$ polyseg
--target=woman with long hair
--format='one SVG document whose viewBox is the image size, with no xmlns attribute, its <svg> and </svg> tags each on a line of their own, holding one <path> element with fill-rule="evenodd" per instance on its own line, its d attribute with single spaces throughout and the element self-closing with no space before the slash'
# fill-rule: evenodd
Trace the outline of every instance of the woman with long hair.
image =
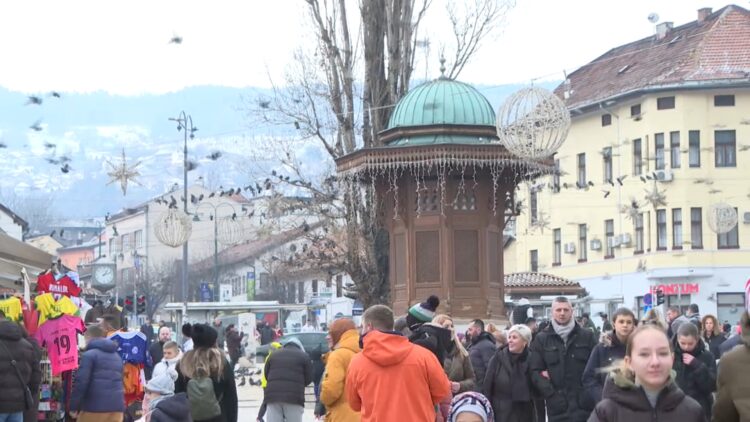
<svg viewBox="0 0 750 422">
<path fill-rule="evenodd" d="M 468 352 L 461 342 L 457 335 L 452 318 L 444 314 L 440 314 L 434 317 L 432 322 L 446 329 L 450 330 L 454 345 L 451 352 L 449 352 L 442 363 L 446 373 L 451 383 L 451 388 L 454 395 L 475 389 L 475 376 Z"/>
<path fill-rule="evenodd" d="M 528 346 L 532 338 L 531 330 L 525 325 L 518 324 L 511 327 L 508 331 L 508 346 L 497 350 L 489 362 L 486 375 L 483 384 L 483 395 L 489 399 L 494 410 L 495 422 L 524 422 L 536 420 L 536 410 L 534 402 L 534 393 L 529 364 L 530 351 Z"/>
<path fill-rule="evenodd" d="M 224 353 L 216 346 L 218 334 L 215 329 L 206 324 L 196 324 L 188 327 L 193 343 L 193 350 L 186 352 L 181 360 L 177 365 L 178 378 L 175 384 L 175 393 L 187 392 L 192 417 L 195 422 L 237 422 L 238 401 L 236 386 L 232 369 Z"/>
<path fill-rule="evenodd" d="M 665 332 L 658 324 L 648 323 L 639 325 L 627 339 L 625 358 L 608 368 L 609 373 L 602 396 L 603 400 L 598 403 L 587 422 L 647 421 L 652 420 L 662 422 L 706 422 L 707 420 L 699 404 L 680 389 L 675 382 L 672 367 L 674 359 L 672 345 Z"/>
<path fill-rule="evenodd" d="M 720 346 L 726 339 L 725 335 L 722 332 L 722 328 L 715 316 L 708 314 L 701 319 L 701 336 L 703 340 L 708 346 L 710 351 L 714 356 L 715 359 L 720 359 L 721 355 Z"/>
</svg>

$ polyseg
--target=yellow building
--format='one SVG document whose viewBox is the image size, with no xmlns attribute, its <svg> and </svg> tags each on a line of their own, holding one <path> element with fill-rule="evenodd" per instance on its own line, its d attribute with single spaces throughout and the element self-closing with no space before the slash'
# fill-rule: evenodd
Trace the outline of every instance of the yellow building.
<svg viewBox="0 0 750 422">
<path fill-rule="evenodd" d="M 643 296 L 660 286 L 665 291 L 668 305 L 698 304 L 702 314 L 718 314 L 720 321 L 737 322 L 743 308 L 745 283 L 750 277 L 750 11 L 732 5 L 712 13 L 710 9 L 699 9 L 697 20 L 675 28 L 670 22 L 658 24 L 655 35 L 613 49 L 569 75 L 556 91 L 571 111 L 572 125 L 567 140 L 555 156 L 560 174 L 522 187 L 517 196 L 523 200 L 524 213 L 515 220 L 515 240 L 506 250 L 506 272 L 543 271 L 576 281 L 590 293 L 589 312 L 610 312 L 622 305 L 643 314 Z M 724 202 L 737 210 L 739 223 L 727 234 L 718 235 L 709 227 L 711 205 Z"/>
</svg>

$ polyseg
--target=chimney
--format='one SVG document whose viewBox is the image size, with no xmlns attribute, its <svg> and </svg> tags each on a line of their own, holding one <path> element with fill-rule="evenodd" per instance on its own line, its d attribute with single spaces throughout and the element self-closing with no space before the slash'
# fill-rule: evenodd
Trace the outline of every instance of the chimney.
<svg viewBox="0 0 750 422">
<path fill-rule="evenodd" d="M 673 22 L 661 22 L 663 23 L 659 23 L 656 27 L 657 35 L 657 39 L 660 40 L 664 39 L 669 33 L 673 27 Z"/>
<path fill-rule="evenodd" d="M 700 23 L 704 22 L 707 17 L 712 13 L 712 8 L 705 7 L 707 8 L 702 8 L 698 10 L 698 15 L 697 22 Z"/>
</svg>

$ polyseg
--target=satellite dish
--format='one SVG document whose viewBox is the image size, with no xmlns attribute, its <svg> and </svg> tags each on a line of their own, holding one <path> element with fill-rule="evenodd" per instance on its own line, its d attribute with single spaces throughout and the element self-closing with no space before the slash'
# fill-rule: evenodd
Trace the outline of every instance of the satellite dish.
<svg viewBox="0 0 750 422">
<path fill-rule="evenodd" d="M 651 23 L 657 23 L 659 20 L 659 15 L 655 13 L 652 13 L 648 15 L 648 21 Z"/>
</svg>

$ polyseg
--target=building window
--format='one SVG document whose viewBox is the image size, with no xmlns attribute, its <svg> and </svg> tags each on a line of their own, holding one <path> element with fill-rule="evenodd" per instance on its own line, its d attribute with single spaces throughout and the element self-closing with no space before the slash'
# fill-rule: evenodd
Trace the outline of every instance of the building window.
<svg viewBox="0 0 750 422">
<path fill-rule="evenodd" d="M 681 164 L 680 138 L 680 131 L 675 131 L 670 133 L 670 164 L 672 169 L 680 168 Z"/>
<path fill-rule="evenodd" d="M 560 167 L 560 161 L 561 160 L 557 159 L 554 162 L 554 167 L 555 165 L 553 176 L 553 181 L 552 192 L 555 193 L 559 193 L 560 191 L 561 182 Z"/>
<path fill-rule="evenodd" d="M 538 272 L 538 250 L 531 250 L 530 253 L 530 271 L 533 272 Z"/>
<path fill-rule="evenodd" d="M 714 106 L 718 107 L 735 106 L 735 96 L 733 95 L 715 95 L 714 98 Z"/>
<path fill-rule="evenodd" d="M 722 324 L 727 322 L 735 326 L 739 320 L 743 310 L 745 309 L 745 294 L 742 292 L 733 292 L 731 293 L 716 293 L 717 307 L 717 317 L 720 323 Z"/>
<path fill-rule="evenodd" d="M 689 133 L 689 166 L 692 168 L 696 168 L 700 167 L 700 131 L 696 130 L 690 130 Z"/>
<path fill-rule="evenodd" d="M 586 170 L 585 157 L 585 153 L 580 153 L 577 157 L 577 171 L 578 179 L 577 184 L 579 188 L 583 188 L 587 186 L 586 177 Z"/>
<path fill-rule="evenodd" d="M 642 143 L 641 139 L 635 139 L 633 142 L 633 175 L 641 175 L 642 173 L 643 162 L 642 159 Z"/>
<path fill-rule="evenodd" d="M 602 150 L 603 161 L 603 165 L 604 183 L 612 183 L 613 179 L 612 153 L 612 147 L 607 147 Z"/>
<path fill-rule="evenodd" d="M 533 188 L 531 188 L 530 193 L 529 201 L 530 207 L 530 220 L 531 224 L 536 223 L 538 218 L 538 196 L 537 191 Z"/>
<path fill-rule="evenodd" d="M 673 249 L 682 249 L 683 238 L 682 231 L 682 217 L 681 208 L 672 209 L 672 237 Z"/>
<path fill-rule="evenodd" d="M 604 126 L 602 127 L 611 125 L 612 121 L 612 117 L 611 114 L 603 114 L 601 117 L 601 125 Z"/>
<path fill-rule="evenodd" d="M 644 220 L 643 213 L 638 213 L 634 221 L 635 241 L 635 248 L 634 253 L 644 253 Z"/>
<path fill-rule="evenodd" d="M 654 135 L 655 147 L 655 170 L 662 170 L 665 168 L 664 133 L 658 133 Z"/>
<path fill-rule="evenodd" d="M 657 98 L 657 110 L 674 109 L 675 107 L 675 99 L 674 95 L 669 97 L 663 97 Z"/>
<path fill-rule="evenodd" d="M 142 248 L 143 246 L 143 232 L 142 230 L 138 230 L 134 232 L 134 238 L 135 248 Z"/>
<path fill-rule="evenodd" d="M 668 307 L 677 306 L 680 310 L 680 314 L 684 314 L 689 306 L 691 302 L 691 294 L 684 294 L 682 295 L 666 295 L 665 300 Z"/>
<path fill-rule="evenodd" d="M 657 226 L 657 250 L 666 250 L 667 246 L 667 221 L 666 210 L 656 210 Z"/>
<path fill-rule="evenodd" d="M 738 233 L 738 224 L 734 224 L 736 225 L 728 232 L 723 234 L 717 234 L 717 241 L 719 249 L 735 249 L 739 248 Z M 735 211 L 737 210 L 735 207 Z"/>
<path fill-rule="evenodd" d="M 610 219 L 605 221 L 605 230 L 606 246 L 606 250 L 605 259 L 612 258 L 614 257 L 614 248 L 613 244 L 614 240 L 614 220 Z"/>
<path fill-rule="evenodd" d="M 734 130 L 722 130 L 720 131 L 715 131 L 715 167 L 736 167 L 736 134 Z"/>
<path fill-rule="evenodd" d="M 635 117 L 640 115 L 641 113 L 641 106 L 640 104 L 636 104 L 636 105 L 631 106 L 631 117 Z"/>
<path fill-rule="evenodd" d="M 109 242 L 109 253 L 110 257 L 114 259 L 114 257 L 116 254 L 117 253 L 116 248 L 116 239 L 110 239 Z"/>
<path fill-rule="evenodd" d="M 561 241 L 561 229 L 558 228 L 553 230 L 553 265 L 560 265 L 561 263 L 562 250 Z"/>
<path fill-rule="evenodd" d="M 585 262 L 587 259 L 587 229 L 586 224 L 579 224 L 579 262 Z"/>
<path fill-rule="evenodd" d="M 691 249 L 703 249 L 702 237 L 702 208 L 691 208 Z"/>
</svg>

